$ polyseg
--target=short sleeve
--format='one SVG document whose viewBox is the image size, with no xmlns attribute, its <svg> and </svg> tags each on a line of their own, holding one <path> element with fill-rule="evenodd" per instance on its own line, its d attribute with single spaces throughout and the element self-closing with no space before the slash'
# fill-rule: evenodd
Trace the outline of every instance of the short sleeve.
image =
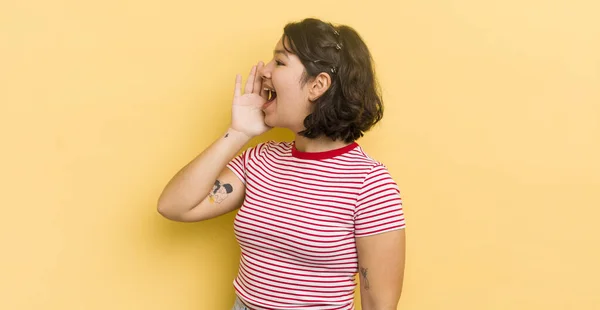
<svg viewBox="0 0 600 310">
<path fill-rule="evenodd" d="M 247 149 L 240 154 L 233 158 L 226 166 L 228 168 L 246 185 L 247 167 L 249 161 L 256 157 L 259 152 L 263 149 L 264 145 L 262 143 L 255 146 L 256 147 L 251 147 Z"/>
<path fill-rule="evenodd" d="M 405 221 L 400 190 L 384 165 L 378 164 L 366 176 L 356 203 L 354 219 L 355 237 L 362 237 L 399 229 L 405 228 Z"/>
</svg>

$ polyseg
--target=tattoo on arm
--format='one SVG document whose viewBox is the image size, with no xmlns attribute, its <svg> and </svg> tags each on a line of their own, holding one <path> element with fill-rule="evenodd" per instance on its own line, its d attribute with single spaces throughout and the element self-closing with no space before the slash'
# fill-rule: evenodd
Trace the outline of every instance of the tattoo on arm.
<svg viewBox="0 0 600 310">
<path fill-rule="evenodd" d="M 209 193 L 209 199 L 210 203 L 216 203 L 218 204 L 228 197 L 229 194 L 232 193 L 233 189 L 232 185 L 227 183 L 223 184 L 218 180 L 216 180 L 214 185 L 213 186 L 213 187 Z"/>
<path fill-rule="evenodd" d="M 367 290 L 369 290 L 370 287 L 368 277 L 367 278 L 368 273 L 368 269 L 363 267 L 360 268 L 361 280 L 361 285 Z"/>
</svg>

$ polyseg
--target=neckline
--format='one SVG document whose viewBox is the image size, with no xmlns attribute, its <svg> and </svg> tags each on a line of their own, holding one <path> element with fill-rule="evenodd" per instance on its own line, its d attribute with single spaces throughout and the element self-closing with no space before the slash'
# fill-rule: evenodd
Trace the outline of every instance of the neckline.
<svg viewBox="0 0 600 310">
<path fill-rule="evenodd" d="M 292 156 L 298 158 L 302 159 L 319 160 L 332 158 L 346 153 L 352 150 L 359 145 L 356 141 L 343 147 L 331 150 L 319 152 L 304 152 L 297 149 L 295 145 L 295 140 L 292 143 Z"/>
</svg>

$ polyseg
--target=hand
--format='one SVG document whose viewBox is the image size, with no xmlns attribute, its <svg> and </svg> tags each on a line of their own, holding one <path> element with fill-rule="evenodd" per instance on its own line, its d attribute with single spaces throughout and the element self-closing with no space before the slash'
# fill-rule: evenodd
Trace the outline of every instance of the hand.
<svg viewBox="0 0 600 310">
<path fill-rule="evenodd" d="M 257 136 L 267 131 L 272 128 L 264 124 L 264 113 L 261 109 L 268 99 L 261 95 L 262 91 L 262 79 L 257 73 L 264 65 L 261 61 L 257 65 L 253 66 L 246 82 L 244 95 L 241 94 L 241 89 L 242 79 L 240 74 L 236 75 L 236 79 L 232 109 L 232 114 L 231 127 L 232 129 L 245 134 L 250 138 Z"/>
</svg>

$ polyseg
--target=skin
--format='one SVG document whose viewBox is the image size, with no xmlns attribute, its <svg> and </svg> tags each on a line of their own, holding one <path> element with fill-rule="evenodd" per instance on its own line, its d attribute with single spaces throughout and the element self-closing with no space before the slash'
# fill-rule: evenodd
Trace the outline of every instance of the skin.
<svg viewBox="0 0 600 310">
<path fill-rule="evenodd" d="M 363 310 L 389 310 L 396 309 L 401 295 L 404 273 L 405 259 L 405 230 L 401 229 L 372 236 L 362 237 L 356 239 L 357 250 L 359 259 L 359 270 L 361 305 Z"/>
</svg>

